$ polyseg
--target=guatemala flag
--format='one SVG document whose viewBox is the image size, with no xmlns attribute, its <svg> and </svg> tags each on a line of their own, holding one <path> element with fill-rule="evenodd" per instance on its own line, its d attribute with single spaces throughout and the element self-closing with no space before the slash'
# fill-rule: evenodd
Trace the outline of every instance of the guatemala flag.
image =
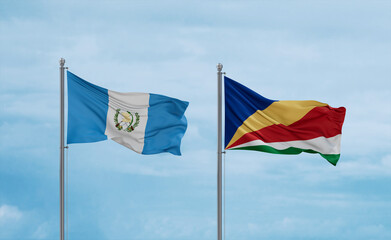
<svg viewBox="0 0 391 240">
<path fill-rule="evenodd" d="M 67 143 L 84 143 L 101 141 L 109 138 L 122 145 L 133 150 L 138 153 L 145 154 L 155 154 L 163 152 L 167 152 L 177 155 L 181 155 L 180 148 L 181 140 L 187 128 L 187 121 L 184 115 L 189 103 L 187 102 L 157 94 L 143 93 L 124 93 L 112 91 L 92 84 L 67 71 L 68 93 L 68 118 Z"/>
</svg>

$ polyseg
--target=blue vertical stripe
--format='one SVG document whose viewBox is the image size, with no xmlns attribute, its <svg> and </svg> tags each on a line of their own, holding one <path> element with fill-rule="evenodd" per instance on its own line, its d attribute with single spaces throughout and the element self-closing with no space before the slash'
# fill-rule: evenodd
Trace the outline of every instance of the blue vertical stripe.
<svg viewBox="0 0 391 240">
<path fill-rule="evenodd" d="M 144 146 L 142 154 L 154 154 L 164 152 L 168 152 L 177 155 L 181 155 L 180 146 L 182 137 L 183 137 L 187 128 L 187 120 L 184 115 L 189 103 L 187 102 L 157 94 L 150 94 L 148 113 L 148 118 L 145 133 Z"/>
<path fill-rule="evenodd" d="M 73 143 L 82 143 L 102 141 L 108 139 L 105 134 L 107 113 L 108 109 L 108 90 L 90 83 L 67 71 L 68 93 L 68 118 L 67 141 L 68 144 Z"/>
</svg>

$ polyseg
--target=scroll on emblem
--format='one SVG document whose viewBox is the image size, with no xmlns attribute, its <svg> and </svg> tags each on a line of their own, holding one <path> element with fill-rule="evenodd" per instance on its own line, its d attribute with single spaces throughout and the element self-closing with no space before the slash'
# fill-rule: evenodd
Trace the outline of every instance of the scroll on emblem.
<svg viewBox="0 0 391 240">
<path fill-rule="evenodd" d="M 140 117 L 138 113 L 136 112 L 135 111 L 134 115 L 129 111 L 122 111 L 121 109 L 117 109 L 115 115 L 114 114 L 114 119 L 115 127 L 120 131 L 131 132 L 139 125 Z"/>
</svg>

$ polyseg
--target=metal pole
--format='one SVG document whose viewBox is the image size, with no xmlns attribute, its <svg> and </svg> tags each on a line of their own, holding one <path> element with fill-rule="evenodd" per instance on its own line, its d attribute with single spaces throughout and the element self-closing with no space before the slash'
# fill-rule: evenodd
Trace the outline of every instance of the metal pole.
<svg viewBox="0 0 391 240">
<path fill-rule="evenodd" d="M 61 58 L 59 62 L 60 62 L 60 175 L 59 173 L 60 179 L 60 240 L 64 240 L 64 69 L 65 59 Z"/>
<path fill-rule="evenodd" d="M 217 237 L 218 235 L 218 240 L 222 240 L 222 71 L 221 73 L 223 66 L 220 62 L 217 66 L 218 96 L 218 136 L 217 159 L 217 184 L 218 200 L 217 204 L 218 208 L 217 210 L 218 216 L 218 227 L 217 231 L 218 231 Z"/>
</svg>

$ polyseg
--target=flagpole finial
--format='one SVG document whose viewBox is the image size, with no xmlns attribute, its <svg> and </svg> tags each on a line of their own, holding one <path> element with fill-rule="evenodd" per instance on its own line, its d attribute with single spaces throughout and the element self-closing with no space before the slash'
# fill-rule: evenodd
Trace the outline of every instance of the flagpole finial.
<svg viewBox="0 0 391 240">
<path fill-rule="evenodd" d="M 64 66 L 65 62 L 65 59 L 63 58 L 61 58 L 59 62 L 61 66 Z"/>
<path fill-rule="evenodd" d="M 217 70 L 220 71 L 222 70 L 223 66 L 221 63 L 218 63 L 217 66 Z"/>
</svg>

